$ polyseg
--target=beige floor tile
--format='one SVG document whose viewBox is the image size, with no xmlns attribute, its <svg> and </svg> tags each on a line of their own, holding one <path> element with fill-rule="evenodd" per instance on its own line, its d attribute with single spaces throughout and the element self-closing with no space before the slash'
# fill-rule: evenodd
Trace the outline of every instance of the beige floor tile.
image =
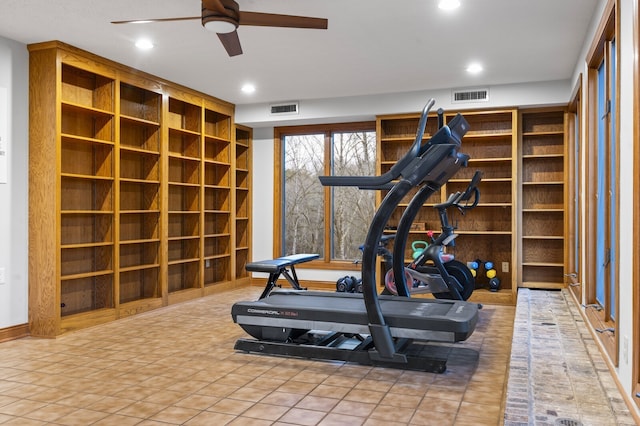
<svg viewBox="0 0 640 426">
<path fill-rule="evenodd" d="M 116 414 L 112 414 L 92 424 L 91 426 L 132 426 L 140 424 L 143 420 L 139 418 L 120 415 Z"/>
<path fill-rule="evenodd" d="M 282 406 L 291 407 L 295 406 L 305 395 L 276 391 L 271 393 L 264 397 L 261 401 L 263 403 Z"/>
<path fill-rule="evenodd" d="M 370 418 L 392 422 L 399 422 L 405 424 L 409 422 L 415 413 L 415 409 L 395 407 L 393 406 L 378 405 L 374 409 L 372 413 L 370 414 Z"/>
<path fill-rule="evenodd" d="M 342 400 L 332 409 L 332 413 L 350 415 L 361 417 L 367 417 L 372 413 L 376 406 L 376 404 L 370 403 L 351 401 Z"/>
<path fill-rule="evenodd" d="M 366 418 L 351 415 L 347 415 L 335 413 L 330 413 L 320 421 L 319 426 L 343 426 L 347 425 L 352 426 L 356 426 L 364 424 Z"/>
<path fill-rule="evenodd" d="M 237 426 L 271 426 L 273 422 L 269 420 L 258 419 L 254 418 L 244 417 L 241 416 L 236 418 L 227 424 Z"/>
<path fill-rule="evenodd" d="M 345 387 L 335 386 L 320 384 L 311 391 L 309 395 L 322 397 L 335 398 L 344 398 L 352 389 Z"/>
<path fill-rule="evenodd" d="M 358 377 L 354 377 L 341 374 L 343 370 L 340 370 L 336 375 L 330 376 L 321 383 L 325 385 L 344 387 L 350 388 L 355 386 L 362 380 Z"/>
<path fill-rule="evenodd" d="M 4 414 L 12 416 L 22 416 L 26 415 L 47 405 L 46 403 L 24 399 L 20 399 L 16 401 L 6 405 L 0 407 L 0 414 Z"/>
<path fill-rule="evenodd" d="M 149 402 L 137 401 L 132 404 L 118 411 L 117 414 L 141 418 L 147 418 L 152 416 L 164 409 L 167 406 L 160 404 L 151 403 Z"/>
<path fill-rule="evenodd" d="M 228 396 L 230 397 L 228 398 L 255 402 L 262 400 L 266 396 L 272 392 L 270 390 L 260 389 L 247 386 L 240 388 Z"/>
<path fill-rule="evenodd" d="M 340 401 L 339 399 L 323 397 L 314 396 L 308 395 L 301 400 L 297 405 L 296 403 L 296 408 L 306 409 L 325 412 L 328 412 L 334 408 Z"/>
<path fill-rule="evenodd" d="M 48 422 L 39 421 L 39 420 L 30 419 L 22 417 L 14 417 L 1 424 L 4 426 L 41 426 L 48 425 Z"/>
<path fill-rule="evenodd" d="M 54 422 L 58 419 L 67 415 L 77 410 L 77 408 L 68 406 L 58 405 L 53 404 L 49 405 L 46 405 L 40 408 L 25 414 L 22 416 L 32 419 L 50 422 Z"/>
<path fill-rule="evenodd" d="M 108 416 L 109 414 L 101 412 L 80 408 L 75 411 L 68 414 L 56 420 L 56 424 L 67 426 L 81 426 L 90 425 Z"/>
<path fill-rule="evenodd" d="M 221 413 L 226 414 L 239 415 L 254 405 L 252 402 L 247 401 L 243 401 L 224 398 L 226 399 L 222 399 L 210 407 L 209 406 L 208 411 L 212 411 Z"/>
<path fill-rule="evenodd" d="M 150 420 L 154 420 L 171 424 L 182 424 L 186 422 L 200 413 L 200 410 L 193 409 L 181 407 L 172 406 L 166 408 L 161 411 L 150 417 Z"/>
<path fill-rule="evenodd" d="M 377 391 L 369 390 L 354 388 L 346 395 L 341 399 L 348 401 L 355 401 L 359 402 L 368 403 L 378 404 L 385 397 L 386 393 Z"/>
<path fill-rule="evenodd" d="M 242 414 L 243 417 L 247 417 L 259 419 L 275 421 L 284 415 L 289 409 L 289 407 L 259 403 L 257 403 L 251 407 Z"/>
<path fill-rule="evenodd" d="M 186 422 L 185 425 L 192 426 L 202 426 L 225 425 L 234 420 L 237 416 L 228 414 L 207 411 L 203 411 L 197 415 Z"/>
<path fill-rule="evenodd" d="M 418 409 L 420 410 L 416 410 L 409 423 L 410 425 L 431 426 L 451 426 L 455 424 L 456 412 L 446 412 L 426 410 Z"/>
<path fill-rule="evenodd" d="M 316 425 L 326 416 L 325 412 L 316 411 L 304 409 L 296 408 L 292 408 L 278 420 L 282 423 L 292 424 L 306 426 L 311 426 Z"/>
<path fill-rule="evenodd" d="M 284 392 L 303 394 L 307 394 L 314 390 L 317 384 L 313 383 L 299 382 L 290 380 L 281 385 L 278 389 L 279 391 Z"/>
<path fill-rule="evenodd" d="M 174 403 L 175 406 L 183 407 L 188 408 L 199 410 L 205 410 L 213 405 L 218 402 L 220 398 L 204 395 L 192 394 Z"/>
</svg>

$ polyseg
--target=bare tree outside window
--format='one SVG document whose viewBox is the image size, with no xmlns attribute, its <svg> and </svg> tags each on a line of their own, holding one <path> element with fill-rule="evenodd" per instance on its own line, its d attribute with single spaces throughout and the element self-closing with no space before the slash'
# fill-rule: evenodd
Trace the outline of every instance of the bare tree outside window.
<svg viewBox="0 0 640 426">
<path fill-rule="evenodd" d="M 324 191 L 317 177 L 324 174 L 324 134 L 314 135 L 298 135 L 285 137 L 284 206 L 285 252 L 289 254 L 302 253 L 324 253 Z"/>
<path fill-rule="evenodd" d="M 372 218 L 375 212 L 375 192 L 351 187 L 334 187 L 332 193 L 332 259 L 341 260 L 352 260 L 360 257 L 359 246 L 363 244 Z M 332 174 L 337 175 L 360 176 L 371 176 L 375 174 L 375 158 L 376 140 L 374 132 L 344 132 L 333 134 L 333 160 Z"/>
<path fill-rule="evenodd" d="M 338 187 L 327 190 L 321 186 L 318 177 L 324 175 L 370 176 L 375 174 L 376 137 L 373 130 L 286 135 L 282 138 L 284 158 L 283 183 L 283 242 L 284 254 L 303 253 L 317 253 L 332 260 L 351 261 L 360 257 L 359 246 L 364 242 L 368 228 L 375 211 L 375 192 L 348 187 Z M 329 204 L 330 216 L 325 218 L 325 204 Z M 329 235 L 331 239 L 325 246 L 325 235 Z M 324 199 L 327 194 L 330 198 Z"/>
</svg>

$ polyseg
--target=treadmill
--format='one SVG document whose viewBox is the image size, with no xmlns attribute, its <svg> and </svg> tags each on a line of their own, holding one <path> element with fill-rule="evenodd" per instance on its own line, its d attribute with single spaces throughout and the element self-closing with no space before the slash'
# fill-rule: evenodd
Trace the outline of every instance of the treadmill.
<svg viewBox="0 0 640 426">
<path fill-rule="evenodd" d="M 395 209 L 413 188 L 419 188 L 419 194 L 426 199 L 425 193 L 433 194 L 461 168 L 467 166 L 468 156 L 460 152 L 461 140 L 468 129 L 467 121 L 459 114 L 446 125 L 442 124 L 434 136 L 425 142 L 423 136 L 428 114 L 435 102 L 431 98 L 422 111 L 415 140 L 410 149 L 389 171 L 380 176 L 322 176 L 319 181 L 326 186 L 356 186 L 362 189 L 390 189 L 373 217 L 363 248 L 362 270 L 363 294 L 300 290 L 274 290 L 258 300 L 237 302 L 232 306 L 232 319 L 253 338 L 240 338 L 235 345 L 235 350 L 263 354 L 355 362 L 363 364 L 443 373 L 446 369 L 447 356 L 453 347 L 442 344 L 464 341 L 473 333 L 477 322 L 479 305 L 459 300 L 415 298 L 377 294 L 376 275 L 376 250 L 386 225 Z"/>
</svg>

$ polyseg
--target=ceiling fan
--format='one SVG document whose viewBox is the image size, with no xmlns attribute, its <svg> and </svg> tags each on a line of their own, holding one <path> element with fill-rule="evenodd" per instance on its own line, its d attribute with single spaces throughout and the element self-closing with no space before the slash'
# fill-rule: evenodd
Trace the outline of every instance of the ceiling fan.
<svg viewBox="0 0 640 426">
<path fill-rule="evenodd" d="M 297 28 L 328 29 L 328 20 L 323 18 L 253 12 L 240 11 L 238 3 L 233 0 L 202 0 L 202 15 L 195 17 L 183 17 L 137 20 L 112 21 L 111 24 L 123 24 L 193 20 L 200 19 L 204 27 L 208 30 L 216 33 L 230 57 L 243 54 L 236 28 L 241 25 Z"/>
</svg>

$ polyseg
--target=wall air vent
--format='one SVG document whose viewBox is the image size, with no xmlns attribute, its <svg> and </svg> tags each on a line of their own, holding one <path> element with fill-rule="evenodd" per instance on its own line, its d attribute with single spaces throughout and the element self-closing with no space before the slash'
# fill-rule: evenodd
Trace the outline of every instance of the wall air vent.
<svg viewBox="0 0 640 426">
<path fill-rule="evenodd" d="M 452 90 L 452 103 L 477 102 L 487 102 L 489 99 L 489 89 L 470 89 L 466 90 Z"/>
<path fill-rule="evenodd" d="M 289 114 L 298 114 L 299 111 L 297 102 L 288 102 L 290 103 L 276 104 L 270 105 L 270 114 L 274 115 Z"/>
</svg>

